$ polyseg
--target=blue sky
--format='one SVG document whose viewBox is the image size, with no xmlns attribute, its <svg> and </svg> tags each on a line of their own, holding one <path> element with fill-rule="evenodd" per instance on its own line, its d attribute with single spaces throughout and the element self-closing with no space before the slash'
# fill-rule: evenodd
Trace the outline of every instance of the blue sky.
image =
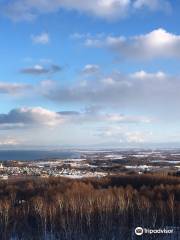
<svg viewBox="0 0 180 240">
<path fill-rule="evenodd" d="M 180 50 L 180 31 L 178 27 L 180 5 L 178 1 L 158 0 L 93 0 L 86 3 L 82 0 L 0 0 L 0 54 L 1 58 L 0 79 L 0 147 L 5 148 L 9 147 L 70 146 L 113 146 L 118 147 L 138 146 L 165 143 L 176 144 L 180 142 L 179 110 L 180 96 L 180 72 L 179 68 Z"/>
</svg>

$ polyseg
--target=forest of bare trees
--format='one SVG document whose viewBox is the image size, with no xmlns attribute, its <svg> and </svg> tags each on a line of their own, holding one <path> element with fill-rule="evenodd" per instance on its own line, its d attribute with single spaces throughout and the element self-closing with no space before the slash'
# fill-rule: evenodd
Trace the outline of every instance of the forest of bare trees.
<svg viewBox="0 0 180 240">
<path fill-rule="evenodd" d="M 179 227 L 180 203 L 180 177 L 151 175 L 146 175 L 122 175 L 114 177 L 110 177 L 76 180 L 64 178 L 54 178 L 7 182 L 0 182 L 0 239 L 4 240 L 13 239 L 68 239 L 79 239 L 118 239 L 123 240 L 134 239 L 130 230 L 136 226 L 153 227 L 171 226 Z"/>
</svg>

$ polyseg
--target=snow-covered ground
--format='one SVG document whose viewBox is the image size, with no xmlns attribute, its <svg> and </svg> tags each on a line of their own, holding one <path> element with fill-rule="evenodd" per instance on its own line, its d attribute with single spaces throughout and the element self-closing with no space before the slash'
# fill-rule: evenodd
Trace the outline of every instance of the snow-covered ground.
<svg viewBox="0 0 180 240">
<path fill-rule="evenodd" d="M 121 155 L 115 154 L 109 154 L 104 156 L 105 158 L 114 159 L 123 159 L 126 157 L 124 156 L 120 154 Z"/>
</svg>

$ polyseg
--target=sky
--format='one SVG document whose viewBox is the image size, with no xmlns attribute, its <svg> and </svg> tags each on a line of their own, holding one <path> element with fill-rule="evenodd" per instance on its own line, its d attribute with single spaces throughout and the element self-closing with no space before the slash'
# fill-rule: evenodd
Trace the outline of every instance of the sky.
<svg viewBox="0 0 180 240">
<path fill-rule="evenodd" d="M 180 19 L 180 4 L 178 0 L 93 0 L 89 1 L 79 0 L 0 0 L 0 56 L 1 60 L 0 75 L 0 148 L 51 147 L 115 147 L 146 146 L 164 144 L 175 145 L 180 143 L 180 66 L 180 30 L 178 26 Z"/>
</svg>

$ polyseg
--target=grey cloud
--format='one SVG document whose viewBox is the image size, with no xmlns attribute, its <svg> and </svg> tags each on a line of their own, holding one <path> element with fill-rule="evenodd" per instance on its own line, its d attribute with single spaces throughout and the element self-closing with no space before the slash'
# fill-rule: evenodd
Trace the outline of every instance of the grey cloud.
<svg viewBox="0 0 180 240">
<path fill-rule="evenodd" d="M 138 0 L 134 1 L 133 7 L 136 9 L 148 8 L 149 10 L 154 11 L 160 10 L 165 11 L 168 13 L 172 10 L 172 8 L 170 2 L 165 0 Z"/>
<path fill-rule="evenodd" d="M 60 71 L 62 71 L 62 67 L 57 65 L 52 65 L 48 67 L 46 67 L 39 65 L 34 65 L 36 66 L 21 69 L 21 71 L 20 72 L 24 74 L 37 75 L 50 74 L 54 74 Z"/>
<path fill-rule="evenodd" d="M 33 87 L 32 86 L 27 84 L 14 83 L 10 83 L 0 82 L 0 94 L 7 94 L 14 95 L 24 92 L 24 91 L 29 89 Z"/>
<path fill-rule="evenodd" d="M 98 73 L 100 70 L 100 69 L 99 65 L 92 64 L 89 64 L 85 65 L 85 66 L 82 71 L 82 74 L 89 75 Z"/>
<path fill-rule="evenodd" d="M 51 127 L 51 126 L 55 126 L 56 124 L 60 124 L 64 121 L 63 120 L 59 114 L 40 107 L 37 107 L 33 108 L 20 108 L 11 110 L 9 113 L 5 114 L 0 114 L 0 124 L 1 128 L 5 128 L 6 129 L 22 127 L 28 126 L 39 125 L 43 126 L 43 125 Z"/>
<path fill-rule="evenodd" d="M 57 113 L 63 116 L 79 116 L 80 114 L 80 112 L 76 111 L 62 111 Z"/>
<path fill-rule="evenodd" d="M 55 73 L 56 72 L 62 71 L 63 69 L 64 68 L 58 65 L 53 64 L 52 66 L 51 64 L 51 72 Z"/>
</svg>

